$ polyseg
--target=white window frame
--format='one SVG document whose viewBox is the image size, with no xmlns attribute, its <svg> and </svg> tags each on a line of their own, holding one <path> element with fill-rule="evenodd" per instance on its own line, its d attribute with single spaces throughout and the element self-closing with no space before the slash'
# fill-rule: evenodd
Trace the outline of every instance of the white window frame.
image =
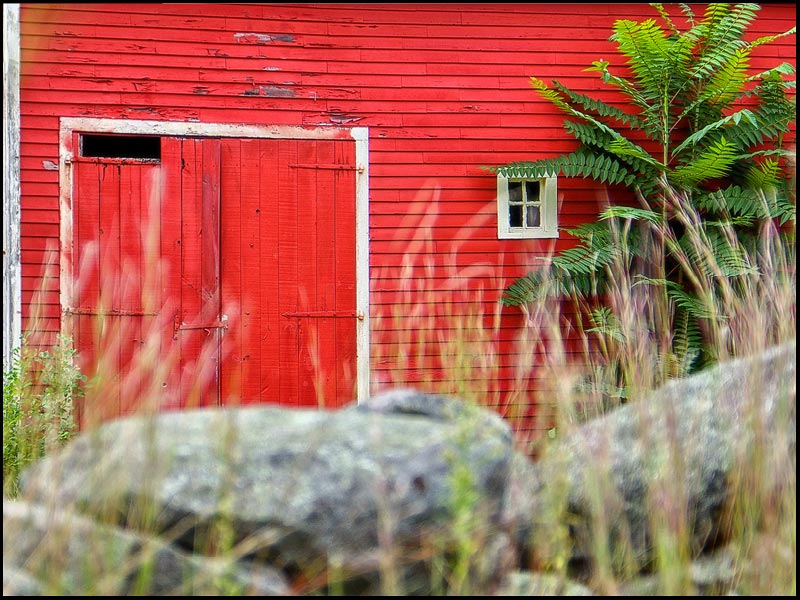
<svg viewBox="0 0 800 600">
<path fill-rule="evenodd" d="M 539 178 L 507 177 L 497 174 L 497 203 L 498 239 L 542 239 L 559 237 L 557 218 L 557 177 L 553 176 Z M 540 226 L 522 226 L 512 227 L 510 221 L 509 182 L 523 182 L 522 188 L 525 189 L 524 182 L 538 181 L 540 185 L 539 201 L 540 205 Z"/>
</svg>

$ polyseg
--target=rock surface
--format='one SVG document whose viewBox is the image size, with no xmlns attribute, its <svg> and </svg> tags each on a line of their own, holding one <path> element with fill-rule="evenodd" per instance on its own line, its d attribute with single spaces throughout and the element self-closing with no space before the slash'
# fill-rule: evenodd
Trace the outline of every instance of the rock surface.
<svg viewBox="0 0 800 600">
<path fill-rule="evenodd" d="M 119 420 L 74 441 L 62 452 L 42 461 L 26 473 L 22 481 L 23 497 L 42 505 L 75 506 L 91 517 L 161 534 L 173 531 L 174 543 L 188 551 L 204 553 L 219 529 L 228 533 L 230 544 L 249 548 L 247 553 L 281 567 L 285 572 L 308 579 L 322 578 L 333 564 L 344 576 L 380 566 L 383 552 L 403 547 L 402 559 L 423 552 L 427 543 L 450 538 L 449 528 L 459 510 L 482 522 L 486 546 L 504 546 L 491 538 L 504 535 L 500 520 L 509 466 L 515 451 L 509 427 L 499 416 L 448 398 L 401 390 L 377 397 L 364 405 L 331 412 L 258 406 L 228 410 L 201 410 Z M 415 560 L 408 559 L 413 568 L 402 574 L 403 585 L 425 593 L 431 586 Z M 131 523 L 129 507 L 141 505 L 154 516 L 151 523 Z"/>
<path fill-rule="evenodd" d="M 774 475 L 771 484 L 779 488 L 786 483 L 785 473 L 794 473 L 796 460 L 796 346 L 792 344 L 773 348 L 759 356 L 727 362 L 692 377 L 668 383 L 645 399 L 625 406 L 581 426 L 547 449 L 546 454 L 532 468 L 534 475 L 525 479 L 529 493 L 520 495 L 529 505 L 517 511 L 534 515 L 530 530 L 519 530 L 522 545 L 549 535 L 554 514 L 571 514 L 572 563 L 576 571 L 590 571 L 591 547 L 598 542 L 592 529 L 599 522 L 609 523 L 605 533 L 610 555 L 623 555 L 643 568 L 649 564 L 654 532 L 651 514 L 687 521 L 695 555 L 725 541 L 725 511 L 734 491 L 733 482 L 740 470 L 760 469 Z"/>
<path fill-rule="evenodd" d="M 284 596 L 290 592 L 285 578 L 278 571 L 268 566 L 196 556 L 183 552 L 163 540 L 103 524 L 63 509 L 57 511 L 23 502 L 3 501 L 3 537 L 4 595 L 230 595 Z"/>
</svg>

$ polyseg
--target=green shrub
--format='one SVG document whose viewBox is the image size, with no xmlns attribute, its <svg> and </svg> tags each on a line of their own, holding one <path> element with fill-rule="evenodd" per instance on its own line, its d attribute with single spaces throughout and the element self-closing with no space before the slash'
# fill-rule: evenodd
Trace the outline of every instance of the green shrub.
<svg viewBox="0 0 800 600">
<path fill-rule="evenodd" d="M 642 21 L 616 20 L 610 40 L 615 42 L 626 67 L 598 59 L 589 67 L 625 109 L 577 92 L 556 80 L 550 85 L 533 76 L 530 81 L 537 94 L 567 116 L 563 128 L 578 142 L 574 153 L 490 168 L 505 177 L 533 179 L 555 175 L 586 178 L 609 186 L 609 202 L 595 222 L 564 230 L 578 241 L 576 246 L 557 253 L 546 266 L 520 277 L 505 289 L 501 302 L 528 310 L 542 296 L 559 296 L 571 300 L 588 321 L 585 332 L 594 334 L 607 361 L 611 393 L 629 399 L 632 380 L 625 371 L 627 358 L 636 354 L 620 325 L 625 316 L 613 301 L 615 290 L 614 273 L 625 272 L 625 288 L 648 287 L 661 296 L 663 310 L 645 335 L 658 339 L 662 369 L 655 383 L 688 374 L 742 351 L 742 341 L 733 337 L 723 341 L 719 334 L 738 316 L 728 311 L 729 305 L 744 302 L 755 280 L 764 275 L 765 236 L 782 238 L 776 247 L 793 252 L 795 212 L 793 129 L 796 117 L 794 67 L 785 61 L 758 73 L 750 66 L 751 53 L 758 47 L 795 34 L 796 28 L 746 41 L 747 28 L 755 21 L 758 4 L 706 4 L 701 16 L 682 3 L 680 19 L 674 20 L 660 3 L 651 5 L 660 17 Z M 640 207 L 629 206 L 635 197 Z"/>
<path fill-rule="evenodd" d="M 22 469 L 71 437 L 75 432 L 74 403 L 81 393 L 81 383 L 85 378 L 73 363 L 75 352 L 69 339 L 61 337 L 55 345 L 46 350 L 35 349 L 23 342 L 22 347 L 14 350 L 9 370 L 3 372 L 3 496 L 15 496 L 18 491 L 18 478 Z"/>
</svg>

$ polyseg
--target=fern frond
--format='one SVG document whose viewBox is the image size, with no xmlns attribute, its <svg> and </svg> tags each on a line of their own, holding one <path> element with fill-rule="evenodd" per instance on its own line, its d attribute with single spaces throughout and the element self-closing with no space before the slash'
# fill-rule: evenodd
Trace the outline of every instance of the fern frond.
<svg viewBox="0 0 800 600">
<path fill-rule="evenodd" d="M 642 129 L 642 124 L 637 116 L 632 114 L 627 113 L 602 101 L 593 99 L 583 94 L 578 93 L 571 90 L 559 82 L 554 80 L 553 87 L 566 96 L 572 104 L 581 106 L 587 111 L 591 112 L 603 118 L 609 118 L 614 119 L 634 129 Z"/>
<path fill-rule="evenodd" d="M 589 146 L 593 146 L 599 148 L 603 148 L 616 138 L 606 132 L 595 127 L 591 124 L 569 121 L 565 121 L 563 125 L 564 129 L 584 145 Z"/>
<path fill-rule="evenodd" d="M 545 286 L 543 284 L 543 272 L 530 272 L 526 275 L 516 279 L 505 289 L 501 299 L 501 303 L 506 306 L 520 306 L 532 302 L 546 294 Z"/>
<path fill-rule="evenodd" d="M 796 27 L 793 27 L 788 30 L 780 34 L 772 35 L 768 36 L 764 36 L 753 41 L 748 44 L 748 48 L 752 49 L 756 47 L 767 43 L 771 43 L 780 38 L 796 34 Z"/>
<path fill-rule="evenodd" d="M 606 284 L 604 271 L 599 271 L 591 274 L 571 273 L 559 268 L 545 268 L 535 272 L 531 272 L 514 280 L 504 291 L 500 300 L 503 305 L 511 307 L 525 305 L 547 297 L 566 297 L 576 294 L 586 297 L 596 294 L 603 290 Z"/>
<path fill-rule="evenodd" d="M 777 66 L 762 72 L 753 75 L 747 78 L 746 82 L 756 81 L 758 80 L 780 78 L 781 75 L 786 75 L 790 76 L 795 74 L 795 67 L 789 63 L 784 62 Z"/>
<path fill-rule="evenodd" d="M 582 148 L 568 155 L 530 162 L 519 162 L 497 167 L 490 168 L 490 170 L 508 178 L 528 178 L 533 179 L 562 174 L 569 177 L 577 177 L 594 178 L 596 172 L 598 181 L 602 178 L 609 184 L 617 184 L 621 183 L 627 186 L 633 185 L 637 176 L 629 171 L 627 167 L 619 162 L 584 148 Z M 596 167 L 598 157 L 603 158 L 602 167 Z"/>
<path fill-rule="evenodd" d="M 680 183 L 682 187 L 696 185 L 704 181 L 721 178 L 728 174 L 732 166 L 738 157 L 736 145 L 729 142 L 724 138 L 720 139 L 686 164 L 678 168 L 672 173 L 672 177 Z"/>
<path fill-rule="evenodd" d="M 703 211 L 727 220 L 738 217 L 742 217 L 752 220 L 759 220 L 767 218 L 778 218 L 781 224 L 796 218 L 796 205 L 789 199 L 777 194 L 769 197 L 761 190 L 757 188 L 748 189 L 737 186 L 730 186 L 722 190 L 697 196 L 696 200 L 698 208 Z"/>
<path fill-rule="evenodd" d="M 778 187 L 780 183 L 780 166 L 778 160 L 768 158 L 762 161 L 754 163 L 745 176 L 745 180 L 748 186 L 752 189 L 774 189 Z"/>
<path fill-rule="evenodd" d="M 601 307 L 591 311 L 589 317 L 592 327 L 586 329 L 586 333 L 594 333 L 614 340 L 621 343 L 625 343 L 625 338 L 621 327 L 618 320 L 610 308 L 606 307 Z"/>
<path fill-rule="evenodd" d="M 699 26 L 702 30 L 702 35 L 704 42 L 701 54 L 691 74 L 694 78 L 703 79 L 711 77 L 731 61 L 739 49 L 746 48 L 747 44 L 741 39 L 748 25 L 754 20 L 759 7 L 755 4 L 738 4 L 733 6 L 726 4 L 710 4 L 707 8 L 703 22 Z"/>
<path fill-rule="evenodd" d="M 671 46 L 664 31 L 660 28 L 654 19 L 648 19 L 640 23 L 624 19 L 616 21 L 613 28 L 614 34 L 608 39 L 617 43 L 620 52 L 628 58 L 627 62 L 640 84 L 645 96 L 652 100 L 656 100 L 662 97 L 669 80 L 667 67 L 670 63 L 670 54 Z"/>
<path fill-rule="evenodd" d="M 567 232 L 579 238 L 579 245 L 563 251 L 553 258 L 549 266 L 516 279 L 507 287 L 501 300 L 505 306 L 518 306 L 546 296 L 566 296 L 576 293 L 585 297 L 599 293 L 605 288 L 607 277 L 607 268 L 619 255 L 619 250 L 606 224 L 597 222 L 584 224 Z M 636 245 L 636 238 L 633 238 L 632 245 Z"/>
<path fill-rule="evenodd" d="M 599 72 L 604 83 L 615 86 L 631 100 L 635 106 L 639 107 L 643 111 L 652 110 L 653 98 L 651 94 L 645 94 L 641 90 L 626 79 L 612 74 L 608 69 L 610 65 L 609 61 L 599 60 L 593 61 L 592 66 L 583 70 L 587 72 Z"/>
<path fill-rule="evenodd" d="M 615 248 L 610 245 L 596 246 L 588 247 L 584 245 L 580 245 L 564 250 L 553 258 L 553 266 L 566 272 L 571 274 L 586 275 L 590 275 L 599 271 L 603 267 L 611 263 L 614 257 Z"/>
<path fill-rule="evenodd" d="M 703 230 L 701 241 L 693 234 L 685 234 L 678 242 L 692 262 L 694 269 L 711 279 L 721 276 L 727 278 L 732 278 L 755 273 L 759 270 L 751 263 L 748 252 L 736 239 L 732 240 L 719 228 L 710 227 Z"/>
<path fill-rule="evenodd" d="M 573 107 L 564 100 L 562 94 L 556 89 L 552 89 L 539 79 L 532 77 L 530 82 L 536 89 L 539 94 L 563 111 L 592 125 L 612 138 L 617 141 L 616 148 L 626 148 L 628 152 L 642 159 L 645 157 L 651 161 L 653 160 L 645 151 L 632 142 L 615 130 L 593 116 L 587 113 L 580 111 Z"/>
<path fill-rule="evenodd" d="M 761 145 L 770 140 L 780 139 L 782 135 L 790 131 L 790 126 L 796 117 L 795 113 L 796 107 L 790 103 L 773 104 L 755 107 L 752 111 L 755 121 L 743 120 L 734 128 L 726 128 L 726 135 L 730 141 L 735 143 L 743 149 Z"/>
<path fill-rule="evenodd" d="M 665 171 L 665 166 L 654 158 L 640 146 L 624 138 L 618 137 L 607 144 L 607 150 L 621 158 L 630 158 L 641 164 L 647 165 L 652 168 L 652 172 L 659 173 Z"/>
<path fill-rule="evenodd" d="M 679 5 L 685 16 L 690 26 L 694 27 L 695 23 L 695 15 L 693 11 L 689 5 L 684 3 L 680 3 Z"/>
<path fill-rule="evenodd" d="M 688 147 L 694 146 L 701 142 L 704 137 L 710 132 L 721 128 L 732 122 L 738 126 L 744 121 L 750 123 L 754 126 L 758 125 L 756 117 L 750 109 L 742 109 L 730 115 L 709 124 L 698 131 L 690 135 L 679 145 L 672 150 L 671 155 L 675 156 Z"/>
<path fill-rule="evenodd" d="M 716 105 L 724 105 L 736 99 L 744 87 L 747 80 L 747 71 L 749 67 L 749 48 L 737 48 L 733 54 L 708 82 L 705 92 L 698 97 L 702 101 L 706 101 Z"/>
<path fill-rule="evenodd" d="M 670 16 L 664 8 L 662 4 L 658 3 L 652 3 L 651 5 L 659 14 L 665 22 L 672 33 L 677 36 L 681 33 L 673 21 Z"/>
<path fill-rule="evenodd" d="M 530 83 L 531 85 L 541 97 L 545 99 L 564 112 L 572 114 L 576 111 L 568 104 L 557 89 L 553 89 L 549 87 L 541 80 L 535 77 L 530 77 Z"/>
<path fill-rule="evenodd" d="M 616 205 L 608 207 L 599 214 L 601 220 L 606 220 L 618 218 L 623 219 L 628 219 L 636 221 L 645 221 L 652 224 L 658 225 L 663 224 L 663 218 L 660 214 L 648 209 L 644 209 L 620 205 Z"/>
<path fill-rule="evenodd" d="M 679 308 L 687 312 L 688 315 L 695 319 L 699 319 L 704 320 L 714 318 L 715 312 L 711 309 L 699 298 L 695 295 L 688 292 L 682 288 L 674 281 L 666 281 L 666 291 L 667 295 L 675 304 Z"/>
<path fill-rule="evenodd" d="M 702 353 L 703 345 L 703 337 L 697 321 L 686 311 L 678 307 L 675 312 L 672 325 L 673 335 L 671 346 L 672 359 L 674 360 L 674 367 L 670 369 L 674 377 L 684 377 L 692 372 Z"/>
</svg>

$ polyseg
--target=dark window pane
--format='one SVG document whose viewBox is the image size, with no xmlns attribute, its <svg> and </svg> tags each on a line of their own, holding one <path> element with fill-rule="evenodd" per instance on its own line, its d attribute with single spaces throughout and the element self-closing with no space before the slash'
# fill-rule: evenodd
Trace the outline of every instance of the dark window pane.
<svg viewBox="0 0 800 600">
<path fill-rule="evenodd" d="M 540 206 L 530 206 L 530 205 L 526 207 L 526 220 L 527 218 L 526 227 L 540 227 Z"/>
<path fill-rule="evenodd" d="M 523 227 L 522 216 L 522 205 L 509 205 L 509 225 L 512 227 Z"/>
<path fill-rule="evenodd" d="M 512 181 L 508 182 L 509 202 L 522 202 L 522 182 L 516 182 Z"/>
<path fill-rule="evenodd" d="M 540 181 L 525 181 L 526 191 L 526 197 L 528 202 L 538 202 L 539 198 L 540 186 Z"/>
<path fill-rule="evenodd" d="M 104 135 L 83 135 L 81 142 L 81 156 L 87 157 L 146 159 L 161 159 L 161 153 L 160 138 L 149 136 L 126 136 Z"/>
</svg>

